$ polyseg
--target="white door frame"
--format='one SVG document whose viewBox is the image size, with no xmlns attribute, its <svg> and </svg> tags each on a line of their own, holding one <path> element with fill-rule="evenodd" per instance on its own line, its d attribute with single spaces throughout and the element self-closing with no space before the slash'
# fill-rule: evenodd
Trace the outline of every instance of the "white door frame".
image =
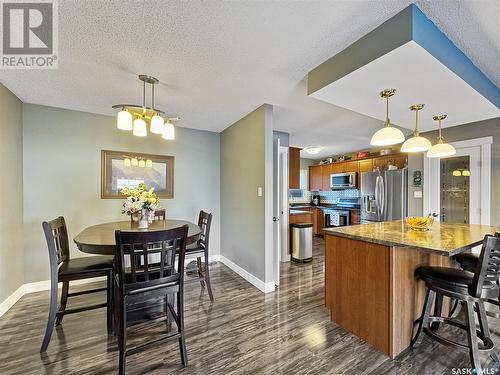
<svg viewBox="0 0 500 375">
<path fill-rule="evenodd" d="M 291 258 L 289 250 L 289 209 L 288 211 L 289 204 L 288 200 L 289 174 L 289 148 L 281 146 L 280 149 L 280 156 L 282 163 L 282 175 L 280 188 L 281 192 L 281 211 L 280 215 L 281 245 L 279 260 L 281 262 L 289 262 Z"/>
<path fill-rule="evenodd" d="M 469 155 L 474 148 L 480 156 L 479 166 L 471 166 L 471 173 L 476 167 L 480 174 L 480 186 L 479 190 L 480 200 L 480 224 L 485 225 L 490 225 L 490 211 L 491 207 L 490 203 L 491 195 L 491 145 L 493 142 L 493 136 L 485 137 L 450 143 L 456 148 L 458 156 L 463 155 Z M 424 155 L 424 183 L 423 187 L 424 193 L 424 215 L 439 207 L 439 194 L 440 190 L 439 186 L 440 176 L 439 158 L 428 158 Z"/>
</svg>

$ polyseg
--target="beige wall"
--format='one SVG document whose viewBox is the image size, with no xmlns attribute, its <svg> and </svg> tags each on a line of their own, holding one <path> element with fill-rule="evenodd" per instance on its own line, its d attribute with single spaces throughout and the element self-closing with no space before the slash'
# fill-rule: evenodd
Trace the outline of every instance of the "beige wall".
<svg viewBox="0 0 500 375">
<path fill-rule="evenodd" d="M 22 127 L 22 102 L 4 86 L 0 84 L 0 112 L 2 116 L 0 123 L 0 148 L 1 152 L 0 163 L 0 205 L 2 213 L 0 217 L 0 304 L 24 283 L 24 268 L 22 222 L 23 208 L 23 194 Z"/>
<path fill-rule="evenodd" d="M 201 208 L 214 214 L 210 245 L 212 254 L 218 253 L 220 246 L 220 166 L 219 162 L 220 134 L 177 127 L 176 141 L 165 141 L 160 136 L 150 135 L 146 138 L 135 137 L 130 133 L 116 129 L 114 117 L 29 104 L 24 104 L 24 218 L 26 266 L 25 271 L 25 283 L 49 279 L 48 258 L 41 227 L 41 222 L 61 215 L 66 218 L 71 238 L 87 226 L 108 221 L 127 219 L 121 212 L 121 200 L 111 199 L 100 199 L 100 153 L 102 149 L 171 155 L 175 155 L 175 174 L 174 199 L 161 201 L 166 209 L 168 217 L 196 221 Z M 72 243 L 73 255 L 82 256 Z"/>
<path fill-rule="evenodd" d="M 500 225 L 500 196 L 499 192 L 500 182 L 500 117 L 491 119 L 443 129 L 443 135 L 448 142 L 460 141 L 477 138 L 491 136 L 493 137 L 493 143 L 491 149 L 491 221 L 491 225 Z M 437 131 L 432 132 L 421 133 L 430 139 L 434 143 L 437 136 Z"/>
<path fill-rule="evenodd" d="M 221 247 L 221 255 L 233 262 L 263 282 L 271 282 L 272 276 L 272 205 L 272 107 L 268 105 L 263 105 L 226 129 L 221 134 Z M 263 196 L 259 197 L 257 193 L 259 187 L 263 188 Z"/>
</svg>

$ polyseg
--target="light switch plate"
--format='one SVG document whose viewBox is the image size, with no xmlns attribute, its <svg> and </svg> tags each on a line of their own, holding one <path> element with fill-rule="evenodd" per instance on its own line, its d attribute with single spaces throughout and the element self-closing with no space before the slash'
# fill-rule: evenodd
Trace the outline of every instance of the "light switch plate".
<svg viewBox="0 0 500 375">
<path fill-rule="evenodd" d="M 258 197 L 262 197 L 263 195 L 263 191 L 262 187 L 258 187 L 257 191 Z"/>
<path fill-rule="evenodd" d="M 422 191 L 418 190 L 415 190 L 413 196 L 414 194 L 414 198 L 422 198 L 423 196 Z"/>
</svg>

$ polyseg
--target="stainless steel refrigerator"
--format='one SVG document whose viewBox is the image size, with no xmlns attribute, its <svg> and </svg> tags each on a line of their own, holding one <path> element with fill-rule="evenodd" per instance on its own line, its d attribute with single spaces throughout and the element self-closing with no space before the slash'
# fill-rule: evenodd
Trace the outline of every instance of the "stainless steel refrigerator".
<svg viewBox="0 0 500 375">
<path fill-rule="evenodd" d="M 394 170 L 371 172 L 365 172 L 361 174 L 361 223 L 379 222 L 402 219 L 407 216 L 408 204 L 408 173 L 407 169 Z"/>
</svg>

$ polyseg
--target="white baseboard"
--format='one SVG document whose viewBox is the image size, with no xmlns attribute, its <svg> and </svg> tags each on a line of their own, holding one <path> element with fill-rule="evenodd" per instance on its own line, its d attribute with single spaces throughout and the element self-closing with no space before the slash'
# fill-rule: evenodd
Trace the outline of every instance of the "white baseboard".
<svg viewBox="0 0 500 375">
<path fill-rule="evenodd" d="M 242 268 L 230 260 L 223 256 L 219 255 L 221 262 L 232 270 L 240 276 L 249 282 L 260 290 L 264 293 L 270 293 L 275 291 L 275 285 L 274 281 L 266 283 L 261 280 L 252 274 Z"/>
<path fill-rule="evenodd" d="M 4 315 L 24 294 L 24 285 L 21 285 L 17 290 L 8 297 L 1 303 L 0 304 L 0 317 Z"/>
<path fill-rule="evenodd" d="M 45 281 L 34 282 L 21 285 L 19 288 L 0 304 L 0 317 L 4 315 L 14 304 L 26 294 L 50 290 L 50 280 L 43 280 Z M 105 280 L 105 277 L 99 277 L 93 278 L 72 281 L 70 285 L 80 285 L 98 281 Z M 58 287 L 61 288 L 62 287 L 62 283 L 59 283 Z"/>
<path fill-rule="evenodd" d="M 34 282 L 21 285 L 19 288 L 2 302 L 0 304 L 0 317 L 4 315 L 14 304 L 26 294 L 50 290 L 50 280 L 44 280 L 42 281 Z M 260 290 L 265 293 L 269 293 L 275 291 L 275 282 L 265 283 L 258 278 L 251 274 L 228 259 L 218 254 L 214 254 L 209 257 L 209 262 L 221 262 L 223 263 L 235 272 Z M 99 278 L 94 278 L 72 281 L 70 285 L 80 285 L 98 281 L 105 280 L 105 277 L 97 277 Z M 187 256 L 186 260 L 196 259 L 196 256 Z M 59 287 L 61 287 L 63 283 L 59 283 Z"/>
</svg>

